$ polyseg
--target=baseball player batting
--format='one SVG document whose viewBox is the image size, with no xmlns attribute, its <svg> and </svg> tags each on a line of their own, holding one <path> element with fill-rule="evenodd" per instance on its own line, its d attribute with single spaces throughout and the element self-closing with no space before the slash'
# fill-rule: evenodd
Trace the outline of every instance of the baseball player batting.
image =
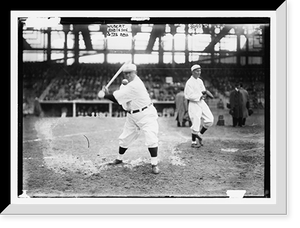
<svg viewBox="0 0 300 228">
<path fill-rule="evenodd" d="M 125 64 L 122 70 L 124 74 L 126 81 L 121 85 L 120 89 L 110 94 L 105 86 L 98 94 L 99 98 L 108 99 L 116 103 L 120 104 L 127 113 L 126 120 L 122 133 L 119 137 L 119 152 L 116 159 L 112 162 L 108 164 L 112 165 L 117 165 L 122 163 L 124 154 L 130 145 L 138 138 L 140 129 L 145 133 L 145 143 L 150 153 L 151 157 L 152 173 L 157 174 L 159 173 L 157 154 L 158 156 L 158 117 L 156 108 L 153 105 L 147 90 L 143 82 L 137 75 L 137 68 L 135 64 Z"/>
<path fill-rule="evenodd" d="M 214 118 L 212 113 L 208 106 L 204 100 L 206 96 L 213 98 L 213 95 L 208 91 L 206 89 L 203 82 L 200 78 L 201 72 L 201 66 L 197 64 L 191 67 L 192 75 L 186 83 L 184 91 L 185 97 L 189 101 L 188 110 L 189 115 L 192 123 L 191 129 L 192 137 L 192 142 L 191 146 L 197 148 L 201 147 L 203 145 L 202 140 L 202 136 L 209 127 L 213 125 Z M 200 130 L 202 119 L 204 124 Z M 199 144 L 196 143 L 198 138 Z"/>
</svg>

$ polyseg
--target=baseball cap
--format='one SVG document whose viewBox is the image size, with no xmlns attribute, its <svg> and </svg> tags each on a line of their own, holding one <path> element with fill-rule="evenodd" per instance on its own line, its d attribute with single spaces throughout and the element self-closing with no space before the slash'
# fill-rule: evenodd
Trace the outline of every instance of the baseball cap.
<svg viewBox="0 0 300 228">
<path fill-rule="evenodd" d="M 125 66 L 124 64 L 123 71 L 124 72 L 129 72 L 136 71 L 137 70 L 137 66 L 134 64 L 126 64 Z"/>
<path fill-rule="evenodd" d="M 200 65 L 196 64 L 191 67 L 191 71 L 193 71 L 197 69 L 201 69 Z"/>
</svg>

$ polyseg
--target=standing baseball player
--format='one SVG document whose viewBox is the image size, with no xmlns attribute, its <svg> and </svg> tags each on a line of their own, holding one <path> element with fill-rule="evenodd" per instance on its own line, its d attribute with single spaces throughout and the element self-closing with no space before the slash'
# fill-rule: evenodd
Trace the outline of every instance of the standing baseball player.
<svg viewBox="0 0 300 228">
<path fill-rule="evenodd" d="M 189 102 L 188 107 L 188 111 L 192 124 L 191 128 L 192 138 L 192 142 L 191 147 L 198 148 L 202 146 L 202 136 L 209 127 L 213 125 L 214 118 L 212 113 L 205 101 L 206 96 L 213 98 L 212 94 L 208 91 L 206 89 L 203 82 L 200 78 L 201 72 L 201 66 L 197 64 L 191 67 L 192 75 L 186 83 L 184 91 L 185 97 Z M 202 120 L 203 121 L 202 128 L 200 129 Z M 196 142 L 198 138 L 199 143 Z"/>
<path fill-rule="evenodd" d="M 123 161 L 123 156 L 130 145 L 138 138 L 140 130 L 145 133 L 145 143 L 150 153 L 151 157 L 152 173 L 157 174 L 159 173 L 158 162 L 158 129 L 159 131 L 157 110 L 153 105 L 147 90 L 143 82 L 137 75 L 137 67 L 133 64 L 125 64 L 123 70 L 125 77 L 128 81 L 128 84 L 120 87 L 120 89 L 110 94 L 105 89 L 99 92 L 98 97 L 108 99 L 118 103 L 127 111 L 126 121 L 122 133 L 119 137 L 119 152 L 117 158 L 110 164 L 113 165 L 121 164 Z"/>
</svg>

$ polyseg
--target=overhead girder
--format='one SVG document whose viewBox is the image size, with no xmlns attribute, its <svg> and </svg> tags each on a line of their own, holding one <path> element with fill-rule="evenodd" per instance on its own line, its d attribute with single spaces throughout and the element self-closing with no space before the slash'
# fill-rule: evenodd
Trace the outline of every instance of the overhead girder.
<svg viewBox="0 0 300 228">
<path fill-rule="evenodd" d="M 225 26 L 211 41 L 204 50 L 204 52 L 208 52 L 208 53 L 213 51 L 215 46 L 218 42 L 220 42 L 221 39 L 226 36 L 233 27 L 234 26 Z"/>
<path fill-rule="evenodd" d="M 23 48 L 24 50 L 28 50 L 32 49 L 31 45 L 27 42 L 25 38 L 23 36 L 22 40 L 23 38 Z"/>
<path fill-rule="evenodd" d="M 153 26 L 149 39 L 148 44 L 146 48 L 146 52 L 149 53 L 151 53 L 153 49 L 154 44 L 157 37 L 160 37 L 164 35 L 165 31 L 165 29 L 166 25 L 164 24 L 156 24 L 158 25 L 153 25 Z"/>
<path fill-rule="evenodd" d="M 86 48 L 87 50 L 91 50 L 93 49 L 91 41 L 90 33 L 89 32 L 88 25 L 74 25 L 74 32 L 81 32 L 83 37 L 83 39 L 85 43 Z"/>
</svg>

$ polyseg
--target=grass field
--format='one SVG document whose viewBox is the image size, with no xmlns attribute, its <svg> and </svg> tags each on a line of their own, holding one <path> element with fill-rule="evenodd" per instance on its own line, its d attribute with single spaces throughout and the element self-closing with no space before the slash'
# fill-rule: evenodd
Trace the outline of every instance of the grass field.
<svg viewBox="0 0 300 228">
<path fill-rule="evenodd" d="M 159 117 L 160 130 L 159 135 L 159 165 L 161 173 L 157 175 L 151 174 L 150 155 L 144 143 L 143 133 L 125 153 L 125 163 L 117 166 L 108 166 L 107 162 L 115 160 L 118 150 L 118 137 L 121 133 L 125 118 L 92 117 L 40 118 L 27 116 L 23 118 L 23 188 L 30 197 L 171 197 L 197 197 L 226 196 L 226 190 L 246 190 L 246 196 L 264 196 L 264 115 L 262 110 L 256 112 L 247 119 L 246 126 L 233 128 L 231 120 L 227 110 L 213 110 L 216 124 L 219 115 L 225 115 L 225 126 L 213 126 L 205 134 L 203 140 L 204 146 L 200 148 L 191 148 L 190 127 L 178 127 L 173 117 Z"/>
</svg>

